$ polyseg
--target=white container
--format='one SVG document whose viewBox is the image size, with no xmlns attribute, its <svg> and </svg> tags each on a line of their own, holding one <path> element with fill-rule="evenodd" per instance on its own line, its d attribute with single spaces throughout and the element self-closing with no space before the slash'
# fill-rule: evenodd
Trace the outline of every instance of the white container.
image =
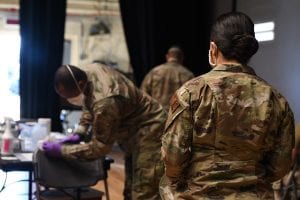
<svg viewBox="0 0 300 200">
<path fill-rule="evenodd" d="M 33 126 L 37 124 L 38 123 L 27 123 L 25 124 L 19 124 L 20 130 L 21 130 L 19 135 L 18 138 L 20 141 L 21 152 L 22 151 L 26 152 L 29 151 L 33 151 L 32 144 L 32 132 Z"/>
<path fill-rule="evenodd" d="M 31 135 L 31 139 L 32 143 L 31 142 L 32 151 L 35 151 L 37 147 L 38 143 L 38 141 L 45 139 L 49 134 L 48 132 L 48 128 L 46 124 L 41 123 L 37 123 L 32 129 Z"/>
<path fill-rule="evenodd" d="M 20 142 L 21 151 L 26 152 L 31 152 L 33 151 L 32 142 L 31 138 L 24 138 L 26 139 L 21 139 Z"/>
<path fill-rule="evenodd" d="M 15 138 L 13 134 L 12 135 L 10 119 L 8 118 L 6 118 L 5 121 L 6 122 L 4 134 L 2 135 L 1 150 L 1 155 L 12 155 L 15 143 Z"/>
<path fill-rule="evenodd" d="M 49 135 L 51 131 L 51 118 L 38 118 L 38 124 L 41 124 L 46 126 L 47 128 L 47 135 Z"/>
</svg>

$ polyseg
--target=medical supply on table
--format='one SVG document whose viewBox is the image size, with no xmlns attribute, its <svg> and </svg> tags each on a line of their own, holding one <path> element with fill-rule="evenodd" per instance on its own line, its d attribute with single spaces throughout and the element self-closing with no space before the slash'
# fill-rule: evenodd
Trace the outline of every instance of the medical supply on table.
<svg viewBox="0 0 300 200">
<path fill-rule="evenodd" d="M 11 119 L 9 118 L 5 118 L 5 130 L 2 136 L 1 149 L 1 155 L 12 155 L 15 143 L 15 138 L 12 132 L 11 127 Z"/>
</svg>

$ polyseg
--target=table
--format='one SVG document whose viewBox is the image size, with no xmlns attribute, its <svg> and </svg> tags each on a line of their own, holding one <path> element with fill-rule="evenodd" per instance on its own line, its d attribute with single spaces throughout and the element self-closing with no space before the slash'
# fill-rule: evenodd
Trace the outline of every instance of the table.
<svg viewBox="0 0 300 200">
<path fill-rule="evenodd" d="M 5 172 L 20 171 L 26 171 L 29 173 L 29 177 L 28 184 L 29 182 L 28 193 L 28 199 L 31 200 L 32 196 L 32 183 L 33 169 L 33 165 L 32 161 L 22 161 L 16 158 L 17 159 L 9 160 L 4 158 L 7 157 L 9 156 L 4 156 L 1 155 L 0 160 L 0 169 Z M 10 156 L 8 157 L 12 157 L 13 158 L 15 156 Z"/>
<path fill-rule="evenodd" d="M 33 178 L 34 166 L 32 160 L 30 161 L 22 161 L 13 156 L 10 157 L 15 159 L 11 160 L 3 159 L 8 156 L 0 156 L 0 169 L 5 172 L 20 171 L 25 171 L 29 173 L 29 177 L 28 182 L 29 185 L 28 190 L 28 199 L 31 200 L 32 198 L 32 186 Z M 106 199 L 109 199 L 108 185 L 106 180 L 108 176 L 107 172 L 110 168 L 111 163 L 115 162 L 114 161 L 112 158 L 106 157 L 105 158 L 103 161 L 104 177 L 104 179 L 103 177 L 105 187 L 105 191 Z"/>
</svg>

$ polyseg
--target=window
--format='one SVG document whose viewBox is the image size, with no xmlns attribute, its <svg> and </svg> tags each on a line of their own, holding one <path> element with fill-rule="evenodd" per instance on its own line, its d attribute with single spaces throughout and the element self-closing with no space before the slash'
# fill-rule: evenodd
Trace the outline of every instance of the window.
<svg viewBox="0 0 300 200">
<path fill-rule="evenodd" d="M 270 41 L 274 40 L 274 31 L 275 23 L 272 21 L 268 22 L 254 24 L 255 35 L 256 39 L 260 42 L 266 41 Z"/>
<path fill-rule="evenodd" d="M 6 116 L 10 117 L 16 120 L 20 119 L 20 107 L 19 84 L 19 71 L 20 63 L 19 65 L 20 43 L 20 37 L 18 31 L 0 31 L 0 53 L 1 57 L 0 62 L 0 78 L 1 82 L 0 87 L 1 100 L 0 109 L 0 119 Z"/>
</svg>

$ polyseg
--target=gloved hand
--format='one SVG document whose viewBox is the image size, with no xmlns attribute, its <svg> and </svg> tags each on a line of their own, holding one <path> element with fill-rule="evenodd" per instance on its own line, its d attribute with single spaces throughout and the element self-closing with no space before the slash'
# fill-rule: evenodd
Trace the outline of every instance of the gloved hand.
<svg viewBox="0 0 300 200">
<path fill-rule="evenodd" d="M 80 142 L 80 136 L 77 134 L 73 134 L 68 136 L 67 136 L 64 138 L 58 141 L 60 144 L 70 143 L 71 144 L 75 144 Z"/>
<path fill-rule="evenodd" d="M 53 157 L 61 157 L 61 144 L 56 142 L 46 141 L 42 144 L 42 147 L 44 151 L 46 154 L 47 155 Z"/>
</svg>

